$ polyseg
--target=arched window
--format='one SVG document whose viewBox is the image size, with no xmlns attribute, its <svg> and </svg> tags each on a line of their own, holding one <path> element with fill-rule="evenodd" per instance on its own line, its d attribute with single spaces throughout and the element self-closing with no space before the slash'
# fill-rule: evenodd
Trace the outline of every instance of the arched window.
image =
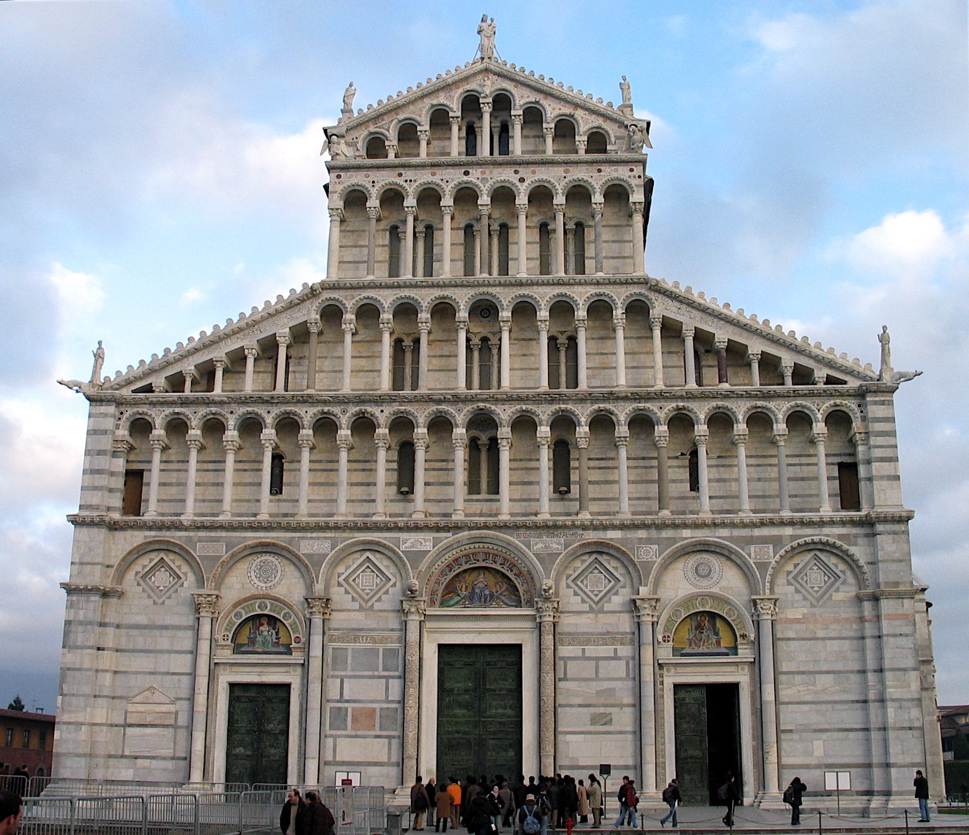
<svg viewBox="0 0 969 835">
<path fill-rule="evenodd" d="M 564 496 L 571 492 L 571 446 L 567 440 L 559 439 L 553 444 L 553 491 L 558 495 Z"/>
<path fill-rule="evenodd" d="M 478 152 L 477 149 L 477 132 L 475 124 L 469 121 L 466 125 L 465 148 L 465 156 L 476 156 Z"/>
<path fill-rule="evenodd" d="M 464 228 L 463 250 L 464 272 L 464 276 L 473 276 L 475 273 L 474 267 L 475 263 L 475 254 L 474 229 L 472 224 L 467 224 Z"/>
<path fill-rule="evenodd" d="M 374 136 L 367 141 L 366 148 L 366 158 L 371 159 L 382 159 L 387 158 L 387 151 L 385 139 L 379 136 Z"/>
<path fill-rule="evenodd" d="M 415 448 L 413 442 L 405 441 L 399 445 L 397 453 L 397 490 L 400 495 L 409 495 L 413 493 L 415 478 Z"/>
<path fill-rule="evenodd" d="M 694 448 L 690 451 L 688 461 L 689 483 L 689 490 L 692 492 L 699 492 L 699 467 L 698 450 Z"/>
<path fill-rule="evenodd" d="M 591 131 L 588 135 L 586 149 L 586 154 L 605 154 L 607 151 L 607 140 L 605 134 L 600 131 Z"/>
<path fill-rule="evenodd" d="M 498 228 L 498 256 L 497 273 L 500 277 L 509 275 L 509 226 L 505 223 L 501 223 Z"/>
<path fill-rule="evenodd" d="M 423 266 L 423 277 L 433 277 L 434 247 L 435 242 L 434 237 L 434 227 L 429 224 L 424 227 L 425 236 L 424 241 Z"/>
<path fill-rule="evenodd" d="M 586 269 L 585 224 L 581 222 L 576 222 L 574 228 L 573 246 L 574 250 L 573 258 L 574 270 L 574 275 L 586 275 Z"/>
<path fill-rule="evenodd" d="M 273 453 L 271 457 L 270 480 L 270 495 L 281 495 L 283 491 L 284 473 L 284 467 L 285 457 L 280 453 Z"/>
<path fill-rule="evenodd" d="M 469 445 L 468 476 L 468 495 L 498 495 L 499 469 L 498 442 L 496 437 L 487 438 L 471 438 Z"/>
<path fill-rule="evenodd" d="M 498 155 L 509 155 L 510 149 L 510 132 L 508 123 L 506 121 L 502 121 L 499 129 L 498 140 Z"/>
<path fill-rule="evenodd" d="M 399 277 L 401 274 L 401 252 L 400 229 L 399 225 L 393 224 L 388 228 L 388 277 Z"/>
<path fill-rule="evenodd" d="M 551 275 L 551 236 L 549 223 L 543 221 L 539 226 L 539 275 Z"/>
</svg>

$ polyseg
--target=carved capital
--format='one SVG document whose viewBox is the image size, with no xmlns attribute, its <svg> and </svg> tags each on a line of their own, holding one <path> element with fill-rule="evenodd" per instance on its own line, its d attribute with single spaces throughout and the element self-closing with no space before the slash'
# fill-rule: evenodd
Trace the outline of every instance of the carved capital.
<svg viewBox="0 0 969 835">
<path fill-rule="evenodd" d="M 208 617 L 213 618 L 217 616 L 219 612 L 219 603 L 221 599 L 221 595 L 217 593 L 203 592 L 195 592 L 193 595 L 197 617 Z"/>
<path fill-rule="evenodd" d="M 748 351 L 747 356 L 747 361 L 751 363 L 760 361 L 762 355 L 760 351 Z"/>
<path fill-rule="evenodd" d="M 754 607 L 754 614 L 759 619 L 775 619 L 777 615 L 779 598 L 772 596 L 753 596 L 752 600 Z"/>
<path fill-rule="evenodd" d="M 319 318 L 314 316 L 307 319 L 306 323 L 308 330 L 311 334 L 318 334 L 321 329 L 321 322 Z"/>
<path fill-rule="evenodd" d="M 125 455 L 134 448 L 134 444 L 129 435 L 125 432 L 116 432 L 112 440 L 112 448 L 115 453 Z"/>
<path fill-rule="evenodd" d="M 342 208 L 336 207 L 338 208 L 330 208 L 328 211 L 331 222 L 341 222 L 344 218 L 344 213 Z"/>
<path fill-rule="evenodd" d="M 153 450 L 163 450 L 168 448 L 167 436 L 163 430 L 153 430 L 149 436 L 149 444 Z"/>
<path fill-rule="evenodd" d="M 662 314 L 651 314 L 649 319 L 652 330 L 661 329 L 663 317 Z"/>
<path fill-rule="evenodd" d="M 254 359 L 258 357 L 259 352 L 257 347 L 253 346 L 246 346 L 244 349 L 245 356 L 250 359 Z"/>
<path fill-rule="evenodd" d="M 400 600 L 403 614 L 405 620 L 414 621 L 420 621 L 424 619 L 426 612 L 426 607 L 424 598 L 414 597 L 407 597 Z"/>
<path fill-rule="evenodd" d="M 536 619 L 538 623 L 555 623 L 559 620 L 560 601 L 556 599 L 541 599 L 536 602 Z"/>
<path fill-rule="evenodd" d="M 695 335 L 695 328 L 691 326 L 684 326 L 682 329 L 682 335 L 684 339 L 693 339 Z"/>
<path fill-rule="evenodd" d="M 660 598 L 656 597 L 637 596 L 632 598 L 635 615 L 638 622 L 646 622 L 655 623 L 658 619 L 658 614 Z"/>
<path fill-rule="evenodd" d="M 330 598 L 322 597 L 306 597 L 307 609 L 307 613 L 310 618 L 320 618 L 327 619 L 330 617 L 332 609 L 332 602 Z"/>
</svg>

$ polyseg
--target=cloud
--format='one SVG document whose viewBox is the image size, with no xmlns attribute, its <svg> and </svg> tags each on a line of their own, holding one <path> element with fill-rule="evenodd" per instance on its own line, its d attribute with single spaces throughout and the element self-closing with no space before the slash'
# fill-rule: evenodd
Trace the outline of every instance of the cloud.
<svg viewBox="0 0 969 835">
<path fill-rule="evenodd" d="M 914 270 L 920 272 L 931 271 L 943 259 L 957 253 L 959 233 L 949 235 L 939 214 L 933 210 L 918 211 L 909 210 L 885 216 L 879 225 L 865 230 L 846 243 L 844 255 L 855 270 L 886 270 L 896 273 Z M 962 236 L 967 234 L 964 229 Z"/>
<path fill-rule="evenodd" d="M 101 309 L 105 296 L 101 281 L 96 275 L 69 270 L 59 263 L 54 263 L 48 278 L 56 289 L 59 303 L 63 312 L 73 315 L 95 313 Z"/>
<path fill-rule="evenodd" d="M 191 287 L 183 293 L 179 301 L 179 305 L 183 307 L 205 299 L 206 295 L 203 291 L 196 287 Z"/>
</svg>

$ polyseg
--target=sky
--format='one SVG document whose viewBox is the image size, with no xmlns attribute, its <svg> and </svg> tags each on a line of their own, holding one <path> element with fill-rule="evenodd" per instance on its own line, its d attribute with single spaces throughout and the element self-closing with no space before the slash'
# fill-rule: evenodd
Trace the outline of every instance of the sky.
<svg viewBox="0 0 969 835">
<path fill-rule="evenodd" d="M 612 0 L 608 3 L 530 0 L 392 2 L 120 0 L 6 0 L 0 6 L 0 444 L 0 702 L 20 694 L 28 707 L 54 711 L 72 528 L 64 517 L 77 508 L 87 402 L 54 382 L 58 378 L 88 379 L 96 341 L 104 340 L 107 374 L 125 368 L 325 273 L 327 220 L 322 125 L 336 124 L 346 84 L 354 80 L 360 107 L 473 59 L 481 13 L 495 17 L 499 57 L 611 101 L 620 101 L 619 78 L 628 75 L 638 116 L 653 119 L 648 169 L 655 182 L 645 266 L 651 275 L 679 282 L 877 366 L 880 326 L 890 326 L 895 369 L 925 370 L 895 394 L 905 503 L 918 514 L 911 526 L 914 571 L 930 588 L 940 704 L 969 704 L 969 610 L 969 321 L 969 67 L 965 0 L 730 0 Z"/>
</svg>

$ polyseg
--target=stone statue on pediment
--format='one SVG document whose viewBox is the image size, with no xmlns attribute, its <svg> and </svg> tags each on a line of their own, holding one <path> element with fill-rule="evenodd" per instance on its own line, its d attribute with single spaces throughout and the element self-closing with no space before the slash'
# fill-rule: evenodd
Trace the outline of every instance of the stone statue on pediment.
<svg viewBox="0 0 969 835">
<path fill-rule="evenodd" d="M 489 18 L 485 13 L 477 29 L 480 39 L 479 47 L 480 57 L 484 60 L 490 60 L 495 58 L 495 48 L 496 26 L 494 18 Z"/>
<path fill-rule="evenodd" d="M 891 340 L 887 325 L 883 325 L 882 330 L 878 337 L 880 345 L 880 362 L 879 379 L 882 381 L 890 381 L 893 373 L 890 344 Z"/>
<path fill-rule="evenodd" d="M 349 111 L 352 115 L 353 102 L 356 92 L 353 82 L 351 80 L 343 95 L 343 111 Z"/>
<path fill-rule="evenodd" d="M 641 127 L 635 123 L 628 124 L 628 139 L 630 152 L 641 152 L 645 143 L 643 131 Z"/>
<path fill-rule="evenodd" d="M 91 351 L 94 358 L 90 383 L 93 385 L 100 385 L 103 366 L 105 358 L 105 353 L 102 341 L 99 339 L 97 348 Z"/>
</svg>

